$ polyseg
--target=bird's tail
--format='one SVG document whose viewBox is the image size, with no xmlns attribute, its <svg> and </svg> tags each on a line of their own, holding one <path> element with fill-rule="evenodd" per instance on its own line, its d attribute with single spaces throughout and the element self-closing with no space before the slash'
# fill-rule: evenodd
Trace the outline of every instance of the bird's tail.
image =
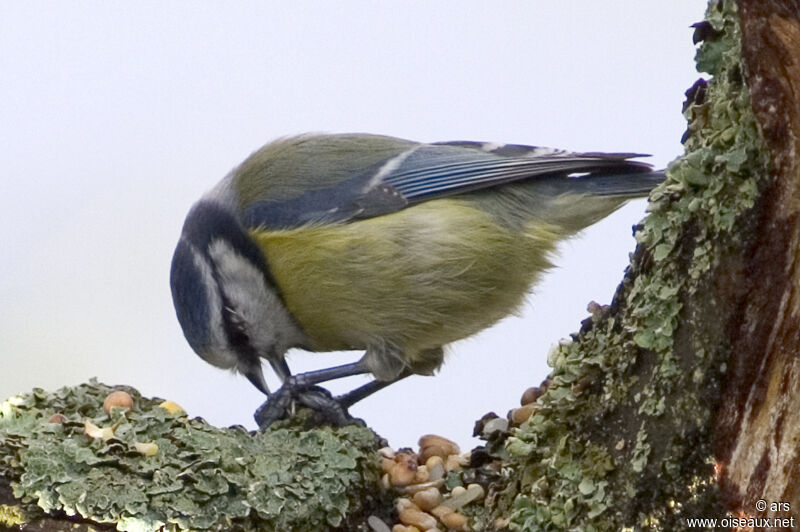
<svg viewBox="0 0 800 532">
<path fill-rule="evenodd" d="M 629 173 L 589 174 L 584 176 L 562 177 L 550 180 L 546 183 L 540 182 L 537 191 L 547 198 L 542 207 L 543 218 L 561 227 L 565 234 L 572 234 L 596 222 L 615 211 L 630 200 L 647 196 L 651 190 L 661 183 L 665 176 L 664 170 L 656 171 L 641 171 Z"/>
<path fill-rule="evenodd" d="M 573 177 L 562 180 L 562 184 L 568 188 L 570 194 L 583 194 L 595 196 L 611 196 L 623 198 L 633 198 L 647 196 L 651 190 L 661 183 L 665 177 L 665 169 L 655 171 L 619 174 L 599 175 L 595 174 L 581 177 Z"/>
</svg>

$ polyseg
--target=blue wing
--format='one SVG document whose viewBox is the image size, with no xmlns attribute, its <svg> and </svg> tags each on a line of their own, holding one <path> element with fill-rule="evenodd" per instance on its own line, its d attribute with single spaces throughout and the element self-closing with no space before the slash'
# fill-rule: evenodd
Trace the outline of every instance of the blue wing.
<svg viewBox="0 0 800 532">
<path fill-rule="evenodd" d="M 429 200 L 453 196 L 530 179 L 567 180 L 579 174 L 583 183 L 595 176 L 613 174 L 640 174 L 652 171 L 650 164 L 629 160 L 642 155 L 630 153 L 577 153 L 529 146 L 456 141 L 430 144 L 418 144 L 330 187 L 308 191 L 288 200 L 259 202 L 245 209 L 242 218 L 246 226 L 273 229 L 290 228 L 312 223 L 344 223 L 387 214 Z"/>
</svg>

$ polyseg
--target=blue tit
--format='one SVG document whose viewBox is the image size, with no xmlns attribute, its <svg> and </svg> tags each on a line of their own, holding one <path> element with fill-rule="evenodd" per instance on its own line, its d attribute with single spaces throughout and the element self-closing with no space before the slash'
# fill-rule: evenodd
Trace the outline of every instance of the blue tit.
<svg viewBox="0 0 800 532">
<path fill-rule="evenodd" d="M 178 320 L 192 349 L 210 364 L 239 372 L 270 398 L 261 363 L 266 360 L 284 384 L 305 390 L 327 380 L 358 374 L 372 374 L 376 380 L 336 400 L 345 406 L 409 374 L 431 375 L 441 365 L 445 346 L 489 327 L 516 310 L 548 267 L 557 244 L 619 208 L 629 199 L 646 196 L 665 176 L 630 153 L 576 153 L 532 146 L 461 141 L 425 143 L 369 134 L 309 134 L 273 141 L 251 155 L 190 209 L 171 264 L 171 289 Z M 293 347 L 312 352 L 363 350 L 365 354 L 355 363 L 292 376 L 284 356 Z"/>
</svg>

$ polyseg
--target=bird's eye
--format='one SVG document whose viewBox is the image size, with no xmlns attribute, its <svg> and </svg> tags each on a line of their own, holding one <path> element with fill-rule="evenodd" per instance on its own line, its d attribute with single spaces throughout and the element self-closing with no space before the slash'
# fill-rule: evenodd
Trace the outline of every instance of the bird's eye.
<svg viewBox="0 0 800 532">
<path fill-rule="evenodd" d="M 246 331 L 246 324 L 243 318 L 231 307 L 224 306 L 223 316 L 225 331 L 231 346 L 235 348 L 249 345 L 250 341 L 249 337 Z"/>
</svg>

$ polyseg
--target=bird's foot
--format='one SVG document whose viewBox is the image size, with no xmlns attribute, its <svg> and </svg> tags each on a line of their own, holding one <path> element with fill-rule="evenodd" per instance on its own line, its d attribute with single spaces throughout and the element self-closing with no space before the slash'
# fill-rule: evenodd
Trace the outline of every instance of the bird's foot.
<svg viewBox="0 0 800 532">
<path fill-rule="evenodd" d="M 312 422 L 316 425 L 328 424 L 337 426 L 346 425 L 354 420 L 344 405 L 326 389 L 318 386 L 298 383 L 291 377 L 283 386 L 270 396 L 270 398 L 257 409 L 254 416 L 260 430 L 264 430 L 276 421 L 290 417 L 294 414 L 297 407 L 306 407 L 312 411 Z"/>
</svg>

